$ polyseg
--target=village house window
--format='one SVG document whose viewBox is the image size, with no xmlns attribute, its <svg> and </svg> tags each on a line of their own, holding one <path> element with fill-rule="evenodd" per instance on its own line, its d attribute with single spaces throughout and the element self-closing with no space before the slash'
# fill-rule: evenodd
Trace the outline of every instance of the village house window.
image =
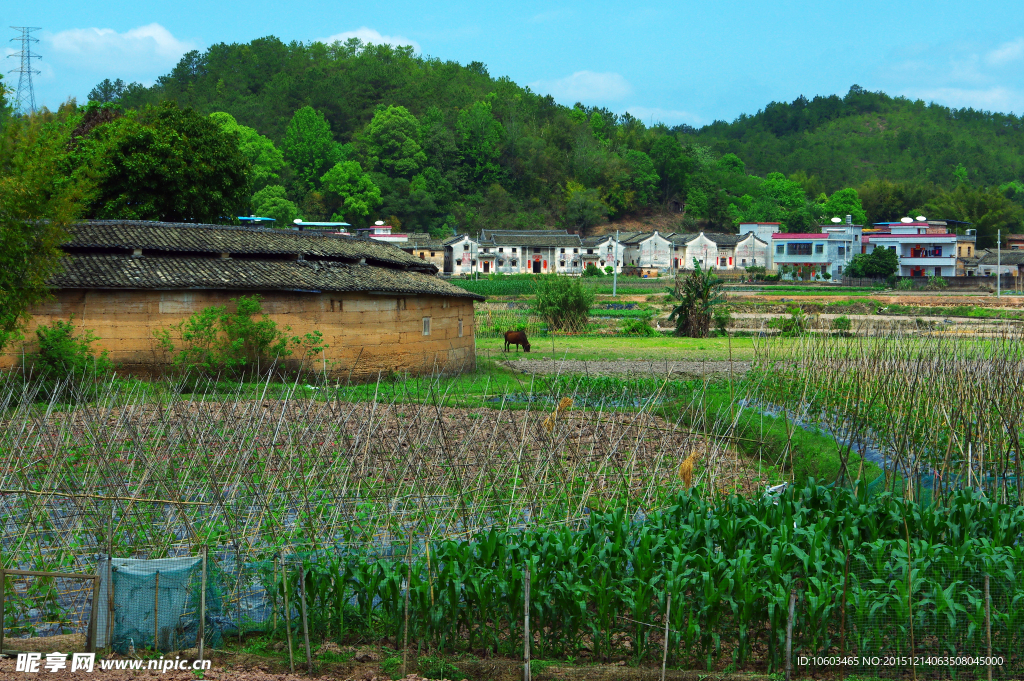
<svg viewBox="0 0 1024 681">
<path fill-rule="evenodd" d="M 812 244 L 808 243 L 797 243 L 795 244 L 788 244 L 787 251 L 786 251 L 788 255 L 811 255 L 812 249 Z"/>
<path fill-rule="evenodd" d="M 431 251 L 430 254 L 431 257 L 435 257 L 435 252 L 433 251 Z"/>
<path fill-rule="evenodd" d="M 463 320 L 460 318 L 458 321 L 458 337 L 463 337 Z"/>
<path fill-rule="evenodd" d="M 517 248 L 515 247 L 512 248 L 512 252 L 513 254 L 517 253 Z"/>
<path fill-rule="evenodd" d="M 564 254 L 566 252 L 565 249 L 566 248 L 561 248 L 560 251 L 560 253 Z"/>
<path fill-rule="evenodd" d="M 725 266 L 726 264 L 726 258 L 723 257 L 719 259 L 720 261 L 720 266 Z"/>
<path fill-rule="evenodd" d="M 536 254 L 540 254 L 540 248 L 533 248 L 533 253 Z"/>
<path fill-rule="evenodd" d="M 838 255 L 842 256 L 845 255 L 845 250 L 846 252 L 845 246 L 839 246 L 838 249 Z"/>
<path fill-rule="evenodd" d="M 512 260 L 511 263 L 512 266 L 517 266 L 517 260 Z"/>
<path fill-rule="evenodd" d="M 838 267 L 838 274 L 842 274 L 843 268 L 841 265 L 839 266 Z"/>
<path fill-rule="evenodd" d="M 422 317 L 423 331 L 423 335 L 428 337 L 431 333 L 431 317 Z"/>
<path fill-rule="evenodd" d="M 784 254 L 784 252 L 785 246 L 782 244 L 778 244 L 776 247 L 776 254 L 780 255 Z"/>
<path fill-rule="evenodd" d="M 741 265 L 746 266 L 746 259 L 744 258 L 742 259 L 741 260 Z"/>
<path fill-rule="evenodd" d="M 498 248 L 498 253 L 502 253 L 503 252 L 503 248 L 498 247 L 500 248 Z"/>
<path fill-rule="evenodd" d="M 504 260 L 500 259 L 497 262 L 497 263 L 499 266 L 503 266 L 504 264 Z"/>
<path fill-rule="evenodd" d="M 419 254 L 420 259 L 425 259 L 425 253 L 421 251 Z"/>
<path fill-rule="evenodd" d="M 574 248 L 573 251 L 573 253 L 578 253 L 579 251 L 579 249 L 578 248 Z"/>
<path fill-rule="evenodd" d="M 593 249 L 587 249 L 587 254 L 593 254 Z"/>
<path fill-rule="evenodd" d="M 561 267 L 565 267 L 565 260 L 561 260 L 559 264 L 560 264 Z"/>
<path fill-rule="evenodd" d="M 815 253 L 817 254 L 821 254 L 823 253 L 824 245 L 822 244 L 815 244 Z"/>
<path fill-rule="evenodd" d="M 462 247 L 464 251 L 467 250 L 469 250 L 469 245 L 464 243 Z"/>
</svg>

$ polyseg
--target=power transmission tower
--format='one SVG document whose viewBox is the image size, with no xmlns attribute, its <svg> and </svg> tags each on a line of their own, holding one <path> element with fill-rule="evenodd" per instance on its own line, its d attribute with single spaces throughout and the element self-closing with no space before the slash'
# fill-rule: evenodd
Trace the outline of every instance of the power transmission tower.
<svg viewBox="0 0 1024 681">
<path fill-rule="evenodd" d="M 13 69 L 10 73 L 18 73 L 19 77 L 17 90 L 13 106 L 15 113 L 35 113 L 36 109 L 32 79 L 33 74 L 39 75 L 40 71 L 31 69 L 31 59 L 41 59 L 41 56 L 31 53 L 31 44 L 40 40 L 31 36 L 32 31 L 42 30 L 38 27 L 10 27 L 22 34 L 18 37 L 10 40 L 22 43 L 20 52 L 7 55 L 9 57 L 20 57 L 20 63 L 19 68 Z"/>
</svg>

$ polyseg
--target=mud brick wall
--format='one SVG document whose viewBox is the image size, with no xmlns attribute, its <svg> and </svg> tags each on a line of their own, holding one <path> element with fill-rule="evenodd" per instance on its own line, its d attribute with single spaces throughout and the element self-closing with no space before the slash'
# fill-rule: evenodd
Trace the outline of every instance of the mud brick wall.
<svg viewBox="0 0 1024 681">
<path fill-rule="evenodd" d="M 310 293 L 261 291 L 263 311 L 291 336 L 320 331 L 329 347 L 314 368 L 321 370 L 325 359 L 328 373 L 336 378 L 371 379 L 390 372 L 424 374 L 472 369 L 475 365 L 474 304 L 470 299 L 420 295 L 345 293 Z M 232 310 L 239 292 L 202 290 L 128 290 L 64 289 L 56 291 L 53 300 L 35 308 L 23 344 L 11 344 L 0 358 L 0 369 L 20 365 L 23 355 L 37 350 L 35 326 L 73 318 L 76 328 L 91 331 L 98 339 L 93 348 L 108 350 L 119 372 L 148 375 L 159 374 L 170 366 L 170 358 L 159 346 L 153 332 L 170 327 L 209 306 L 226 306 Z M 424 335 L 424 317 L 430 317 L 429 335 Z"/>
</svg>

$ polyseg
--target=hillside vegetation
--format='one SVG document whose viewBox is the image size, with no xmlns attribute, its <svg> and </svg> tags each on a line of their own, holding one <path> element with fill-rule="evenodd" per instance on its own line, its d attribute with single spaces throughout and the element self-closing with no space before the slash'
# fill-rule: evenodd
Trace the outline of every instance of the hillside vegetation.
<svg viewBox="0 0 1024 681">
<path fill-rule="evenodd" d="M 411 49 L 364 44 L 355 39 L 333 45 L 289 43 L 268 36 L 245 44 L 217 44 L 202 53 L 192 51 L 152 87 L 107 80 L 90 92 L 91 107 L 105 107 L 102 117 L 71 104 L 61 108 L 56 126 L 95 160 L 95 172 L 83 173 L 80 157 L 68 170 L 95 178 L 102 194 L 119 200 L 88 203 L 84 215 L 109 217 L 115 205 L 143 219 L 187 215 L 179 200 L 139 200 L 107 186 L 121 167 L 106 161 L 107 147 L 121 154 L 145 141 L 124 142 L 123 133 L 183 120 L 199 131 L 191 117 L 168 113 L 169 106 L 208 118 L 248 161 L 245 188 L 225 187 L 203 215 L 262 214 L 279 221 L 338 219 L 360 226 L 381 218 L 404 231 L 430 231 L 436 236 L 494 228 L 557 226 L 587 232 L 604 223 L 667 213 L 672 230 L 731 230 L 741 221 L 779 221 L 789 232 L 811 229 L 820 221 L 849 214 L 859 223 L 896 219 L 909 214 L 970 221 L 979 228 L 979 246 L 987 246 L 996 230 L 1021 231 L 1024 214 L 1024 133 L 1018 116 L 945 108 L 852 87 L 846 95 L 772 103 L 756 114 L 700 128 L 655 126 L 582 103 L 566 108 L 505 78 L 493 78 L 479 61 L 466 65 L 415 55 Z M 116 187 L 164 186 L 148 177 L 120 178 Z M 222 156 L 235 161 L 228 143 Z"/>
</svg>

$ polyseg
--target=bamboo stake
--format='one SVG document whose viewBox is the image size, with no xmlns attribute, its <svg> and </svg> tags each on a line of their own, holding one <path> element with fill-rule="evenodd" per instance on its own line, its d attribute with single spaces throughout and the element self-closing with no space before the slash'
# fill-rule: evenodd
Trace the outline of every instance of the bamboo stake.
<svg viewBox="0 0 1024 681">
<path fill-rule="evenodd" d="M 785 661 L 785 675 L 786 681 L 791 681 L 792 665 L 792 643 L 793 623 L 795 611 L 796 595 L 796 589 L 792 588 L 790 593 L 787 624 L 786 628 L 785 651 L 786 660 Z"/>
<path fill-rule="evenodd" d="M 98 573 L 93 581 L 93 594 L 87 638 L 87 652 L 95 653 L 97 646 L 98 622 L 100 601 L 100 576 Z M 3 621 L 0 617 L 0 629 L 3 629 Z M 0 645 L 0 650 L 2 650 L 2 645 Z"/>
<path fill-rule="evenodd" d="M 407 557 L 407 570 L 406 585 L 404 597 L 404 633 L 403 656 L 403 677 L 407 675 L 408 640 L 409 632 L 409 594 L 411 583 L 412 534 L 411 529 L 408 534 L 409 538 L 409 545 Z"/>
<path fill-rule="evenodd" d="M 310 673 L 314 672 L 311 654 L 307 617 L 306 602 L 306 594 L 304 576 L 304 569 L 300 569 L 300 601 L 303 631 L 305 650 L 308 668 Z"/>
<path fill-rule="evenodd" d="M 205 642 L 206 596 L 207 586 L 208 547 L 204 545 L 201 570 L 200 615 L 198 629 L 198 659 L 203 661 Z"/>
<path fill-rule="evenodd" d="M 662 667 L 661 674 L 661 681 L 665 681 L 667 664 L 667 658 L 669 643 L 669 627 L 671 607 L 671 595 L 669 592 L 666 596 L 667 602 L 665 620 L 665 632 Z"/>
<path fill-rule="evenodd" d="M 991 629 L 991 610 L 990 579 L 988 574 L 984 575 L 985 618 L 987 653 L 987 681 L 992 681 L 992 652 Z"/>
<path fill-rule="evenodd" d="M 155 574 L 154 593 L 154 637 L 153 648 L 154 652 L 158 652 L 159 648 L 159 621 L 158 617 L 159 595 L 159 583 L 160 573 L 158 569 Z"/>
<path fill-rule="evenodd" d="M 524 681 L 531 681 L 530 648 L 530 569 L 526 568 L 524 574 L 524 666 L 523 677 Z"/>
<path fill-rule="evenodd" d="M 0 566 L 0 654 L 3 654 L 4 639 L 5 617 L 6 573 L 1 563 Z"/>
<path fill-rule="evenodd" d="M 288 594 L 288 580 L 287 561 L 282 562 L 282 572 L 284 596 L 286 638 L 287 642 L 289 658 L 290 671 L 294 674 L 294 658 L 291 633 L 290 620 L 290 610 Z"/>
</svg>

